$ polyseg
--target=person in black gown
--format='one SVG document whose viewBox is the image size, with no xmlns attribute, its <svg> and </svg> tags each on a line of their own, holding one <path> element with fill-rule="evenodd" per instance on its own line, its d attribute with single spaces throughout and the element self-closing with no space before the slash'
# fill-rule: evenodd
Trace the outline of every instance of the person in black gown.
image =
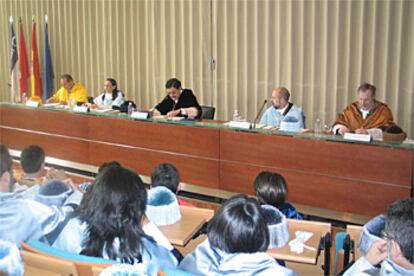
<svg viewBox="0 0 414 276">
<path fill-rule="evenodd" d="M 172 78 L 167 81 L 165 86 L 168 94 L 160 103 L 156 105 L 153 112 L 153 116 L 165 115 L 169 117 L 178 117 L 176 116 L 185 117 L 191 119 L 197 119 L 201 117 L 202 113 L 201 108 L 195 96 L 191 89 L 182 89 L 180 79 Z"/>
</svg>

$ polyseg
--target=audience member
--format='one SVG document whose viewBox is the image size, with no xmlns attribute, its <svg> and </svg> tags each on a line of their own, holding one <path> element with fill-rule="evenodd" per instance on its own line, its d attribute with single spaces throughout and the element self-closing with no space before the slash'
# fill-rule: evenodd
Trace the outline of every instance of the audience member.
<svg viewBox="0 0 414 276">
<path fill-rule="evenodd" d="M 357 260 L 355 264 L 346 271 L 345 276 L 358 275 L 414 275 L 414 198 L 410 198 L 397 201 L 390 205 L 385 216 L 385 227 L 383 230 L 383 238 L 373 243 L 366 255 Z"/>
<path fill-rule="evenodd" d="M 146 211 L 146 215 L 149 220 L 158 226 L 170 225 L 175 223 L 181 219 L 181 213 L 177 198 L 175 194 L 171 192 L 168 188 L 161 186 L 157 186 L 149 190 L 148 195 Z"/>
<path fill-rule="evenodd" d="M 8 150 L 5 146 L 0 144 L 0 233 L 0 237 L 13 243 L 20 247 L 20 241 L 37 240 L 41 240 L 49 243 L 55 234 L 55 230 L 65 221 L 65 215 L 64 211 L 68 212 L 72 211 L 71 206 L 64 210 L 53 207 L 49 207 L 35 201 L 29 199 L 25 199 L 19 194 L 11 192 L 13 184 L 12 169 L 12 160 Z"/>
<path fill-rule="evenodd" d="M 42 184 L 45 180 L 44 173 L 45 159 L 45 155 L 44 150 L 40 147 L 35 145 L 31 145 L 23 149 L 20 156 L 20 160 L 21 166 L 23 173 L 20 177 L 15 184 L 14 191 L 19 192 L 36 185 Z"/>
<path fill-rule="evenodd" d="M 175 194 L 179 192 L 181 188 L 180 181 L 180 175 L 176 167 L 171 164 L 167 163 L 162 163 L 157 166 L 154 170 L 151 175 L 151 187 L 155 187 L 162 186 L 167 188 Z M 189 206 L 194 207 L 194 205 L 189 202 L 177 197 L 178 202 L 180 206 Z"/>
<path fill-rule="evenodd" d="M 298 219 L 302 219 L 302 217 L 296 210 L 294 206 L 289 203 L 286 199 L 288 192 L 286 182 L 282 175 L 275 173 L 265 171 L 258 174 L 254 182 L 254 188 L 256 195 L 261 203 L 271 205 L 279 209 L 287 218 Z"/>
<path fill-rule="evenodd" d="M 86 255 L 111 259 L 130 264 L 141 263 L 154 265 L 160 270 L 165 267 L 175 267 L 177 262 L 172 253 L 155 242 L 153 238 L 146 234 L 143 229 L 143 223 L 147 198 L 147 193 L 143 183 L 137 174 L 120 166 L 108 166 L 99 173 L 89 191 L 84 196 L 79 207 L 75 212 L 73 217 L 67 224 L 54 244 L 54 247 L 74 253 L 78 253 Z"/>
<path fill-rule="evenodd" d="M 257 201 L 244 195 L 237 195 L 228 200 L 215 215 L 208 225 L 208 239 L 202 243 L 191 253 L 184 258 L 180 265 L 180 268 L 191 273 L 200 275 L 294 275 L 294 272 L 277 264 L 275 260 L 265 253 L 269 245 L 269 232 L 265 218 Z"/>
<path fill-rule="evenodd" d="M 24 270 L 24 266 L 20 254 L 19 250 L 15 244 L 5 240 L 0 239 L 0 276 L 14 276 L 23 275 Z"/>
<path fill-rule="evenodd" d="M 44 150 L 40 147 L 36 145 L 32 145 L 23 149 L 20 156 L 20 160 L 23 173 L 17 177 L 17 181 L 14 185 L 13 190 L 15 192 L 21 192 L 24 197 L 32 198 L 41 184 L 42 184 L 49 180 L 61 180 L 67 182 L 69 186 L 71 181 L 67 174 L 63 170 L 59 170 L 52 168 L 48 169 L 45 175 L 45 154 Z"/>
</svg>

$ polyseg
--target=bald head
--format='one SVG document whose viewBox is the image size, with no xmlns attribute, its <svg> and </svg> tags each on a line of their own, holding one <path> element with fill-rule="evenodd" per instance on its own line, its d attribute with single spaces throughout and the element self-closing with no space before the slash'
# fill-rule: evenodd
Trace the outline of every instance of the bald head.
<svg viewBox="0 0 414 276">
<path fill-rule="evenodd" d="M 272 104 L 275 108 L 282 109 L 288 104 L 290 98 L 290 94 L 287 88 L 283 87 L 281 87 L 273 89 L 272 94 L 271 100 Z"/>
</svg>

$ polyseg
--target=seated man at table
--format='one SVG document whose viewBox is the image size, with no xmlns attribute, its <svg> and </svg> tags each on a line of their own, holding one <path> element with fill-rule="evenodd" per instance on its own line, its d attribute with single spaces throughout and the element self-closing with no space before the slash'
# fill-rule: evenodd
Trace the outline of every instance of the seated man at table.
<svg viewBox="0 0 414 276">
<path fill-rule="evenodd" d="M 275 88 L 272 92 L 271 100 L 272 106 L 267 109 L 261 119 L 259 124 L 266 125 L 270 125 L 278 127 L 280 126 L 280 122 L 286 117 L 292 117 L 296 119 L 299 123 L 299 128 L 304 128 L 304 124 L 303 120 L 304 116 L 301 108 L 295 106 L 293 103 L 289 102 L 290 94 L 287 88 L 283 87 L 278 87 L 280 88 Z"/>
<path fill-rule="evenodd" d="M 392 112 L 385 103 L 380 102 L 375 99 L 376 91 L 376 87 L 368 83 L 364 83 L 358 87 L 358 100 L 347 106 L 337 118 L 334 124 L 333 133 L 343 135 L 348 132 L 354 132 L 358 134 L 368 134 L 377 136 L 378 135 L 382 136 L 382 131 L 390 126 L 394 125 Z"/>
<path fill-rule="evenodd" d="M 414 237 L 413 233 L 414 225 L 414 198 L 397 201 L 390 205 L 385 216 L 385 228 L 383 231 L 383 238 L 372 244 L 366 255 L 357 260 L 355 264 L 346 271 L 345 275 L 414 275 Z"/>
<path fill-rule="evenodd" d="M 67 105 L 71 101 L 77 103 L 87 103 L 87 92 L 85 88 L 79 83 L 75 83 L 71 75 L 67 74 L 63 74 L 60 79 L 60 82 L 62 86 L 52 97 L 47 100 L 47 103 L 59 103 Z"/>
<path fill-rule="evenodd" d="M 167 95 L 160 103 L 156 105 L 153 112 L 153 116 L 166 115 L 169 117 L 183 116 L 189 118 L 189 119 L 200 118 L 202 113 L 201 108 L 195 96 L 191 89 L 182 89 L 180 79 L 172 78 L 167 81 L 165 86 L 167 90 Z"/>
</svg>

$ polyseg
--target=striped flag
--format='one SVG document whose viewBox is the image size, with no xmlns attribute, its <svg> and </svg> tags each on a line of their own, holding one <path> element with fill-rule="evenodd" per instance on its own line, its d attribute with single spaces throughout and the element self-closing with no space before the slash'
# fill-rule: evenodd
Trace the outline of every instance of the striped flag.
<svg viewBox="0 0 414 276">
<path fill-rule="evenodd" d="M 10 20 L 11 40 L 11 57 L 10 64 L 11 86 L 11 96 L 10 100 L 13 101 L 18 101 L 19 99 L 19 80 L 18 82 L 19 74 L 19 69 L 17 64 L 18 62 L 18 57 L 16 41 L 16 36 L 14 31 L 13 20 L 12 16 L 10 16 Z"/>
<path fill-rule="evenodd" d="M 28 80 L 30 76 L 29 60 L 28 59 L 26 48 L 26 44 L 24 35 L 23 26 L 21 18 L 19 20 L 19 53 L 20 57 L 19 57 L 20 79 L 20 93 L 21 101 L 23 98 L 23 94 L 25 94 L 27 98 L 28 96 L 29 98 L 29 82 Z"/>
<path fill-rule="evenodd" d="M 48 17 L 46 14 L 45 19 L 44 40 L 44 83 L 43 100 L 45 101 L 52 96 L 53 90 L 53 84 L 54 74 L 50 48 L 48 36 Z"/>
<path fill-rule="evenodd" d="M 40 72 L 39 61 L 37 43 L 36 27 L 36 23 L 33 16 L 32 31 L 32 50 L 31 54 L 32 62 L 32 73 L 31 77 L 32 97 L 37 96 L 41 98 L 43 93 L 42 84 L 40 76 Z"/>
</svg>

